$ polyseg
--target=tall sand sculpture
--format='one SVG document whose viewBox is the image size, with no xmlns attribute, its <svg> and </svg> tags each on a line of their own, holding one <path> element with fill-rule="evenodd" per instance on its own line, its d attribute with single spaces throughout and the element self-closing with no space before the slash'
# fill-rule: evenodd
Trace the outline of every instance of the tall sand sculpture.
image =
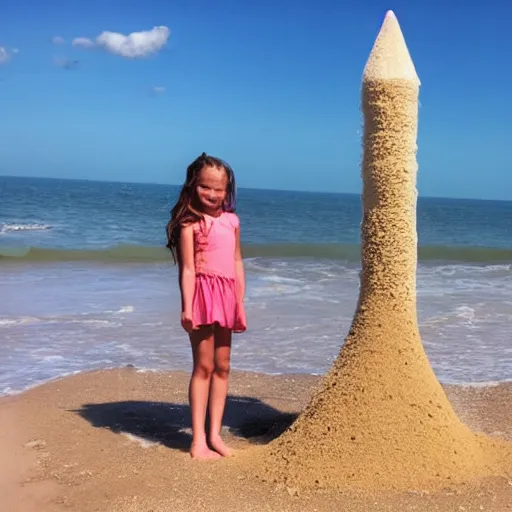
<svg viewBox="0 0 512 512">
<path fill-rule="evenodd" d="M 363 179 L 362 264 L 360 296 L 351 328 L 338 357 L 303 412 L 286 432 L 266 446 L 259 455 L 261 464 L 258 475 L 266 481 L 279 482 L 299 488 L 350 488 L 379 489 L 434 488 L 503 472 L 503 456 L 510 453 L 510 447 L 502 441 L 474 434 L 457 417 L 430 365 L 423 348 L 418 328 L 416 302 L 416 276 L 417 254 L 416 211 L 417 141 L 419 80 L 395 15 L 390 11 L 386 16 L 364 70 L 362 89 L 362 109 L 364 117 L 362 172 Z"/>
</svg>

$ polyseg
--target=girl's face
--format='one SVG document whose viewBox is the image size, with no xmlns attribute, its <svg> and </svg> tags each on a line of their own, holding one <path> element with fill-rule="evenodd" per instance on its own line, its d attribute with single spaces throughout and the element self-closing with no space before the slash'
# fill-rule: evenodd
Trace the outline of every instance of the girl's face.
<svg viewBox="0 0 512 512">
<path fill-rule="evenodd" d="M 196 186 L 196 192 L 200 203 L 205 213 L 210 214 L 214 214 L 221 210 L 227 194 L 228 177 L 224 167 L 219 167 L 206 166 L 200 171 Z"/>
</svg>

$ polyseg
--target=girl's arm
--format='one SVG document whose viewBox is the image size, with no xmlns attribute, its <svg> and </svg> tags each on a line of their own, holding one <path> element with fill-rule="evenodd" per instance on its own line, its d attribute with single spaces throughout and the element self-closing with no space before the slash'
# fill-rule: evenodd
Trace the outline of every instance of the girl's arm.
<svg viewBox="0 0 512 512">
<path fill-rule="evenodd" d="M 242 256 L 240 238 L 240 230 L 239 225 L 236 229 L 236 241 L 235 258 L 236 280 L 236 288 L 237 298 L 240 302 L 244 300 L 245 292 L 245 273 Z"/>
<path fill-rule="evenodd" d="M 182 312 L 186 317 L 191 318 L 192 312 L 192 306 L 195 289 L 195 278 L 194 245 L 194 239 L 193 224 L 183 225 L 181 229 L 179 244 L 180 244 L 180 285 L 182 305 Z"/>
</svg>

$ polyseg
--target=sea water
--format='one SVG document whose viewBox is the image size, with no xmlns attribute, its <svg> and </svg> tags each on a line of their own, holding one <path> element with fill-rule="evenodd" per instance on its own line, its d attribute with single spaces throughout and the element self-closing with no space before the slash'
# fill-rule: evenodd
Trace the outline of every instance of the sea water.
<svg viewBox="0 0 512 512">
<path fill-rule="evenodd" d="M 174 186 L 0 177 L 0 340 L 3 346 L 0 361 L 0 394 L 14 393 L 50 379 L 84 370 L 132 365 L 145 370 L 190 369 L 191 360 L 189 343 L 179 324 L 179 292 L 176 269 L 165 246 L 165 225 L 179 189 Z M 358 195 L 309 193 L 240 189 L 238 206 L 247 277 L 246 305 L 249 327 L 246 333 L 234 335 L 232 368 L 269 373 L 324 373 L 338 354 L 353 317 L 359 291 L 361 202 Z M 439 380 L 449 383 L 485 383 L 512 380 L 512 202 L 419 198 L 418 207 L 419 261 L 417 274 L 418 313 L 423 345 Z"/>
</svg>

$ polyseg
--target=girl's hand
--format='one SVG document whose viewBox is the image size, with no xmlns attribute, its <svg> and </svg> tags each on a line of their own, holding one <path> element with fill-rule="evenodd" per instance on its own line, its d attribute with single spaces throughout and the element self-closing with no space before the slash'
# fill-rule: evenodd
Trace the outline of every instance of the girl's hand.
<svg viewBox="0 0 512 512">
<path fill-rule="evenodd" d="M 192 332 L 194 330 L 193 319 L 192 321 L 192 316 L 190 313 L 186 312 L 182 312 L 181 317 L 181 324 L 184 330 L 188 333 Z"/>
</svg>

